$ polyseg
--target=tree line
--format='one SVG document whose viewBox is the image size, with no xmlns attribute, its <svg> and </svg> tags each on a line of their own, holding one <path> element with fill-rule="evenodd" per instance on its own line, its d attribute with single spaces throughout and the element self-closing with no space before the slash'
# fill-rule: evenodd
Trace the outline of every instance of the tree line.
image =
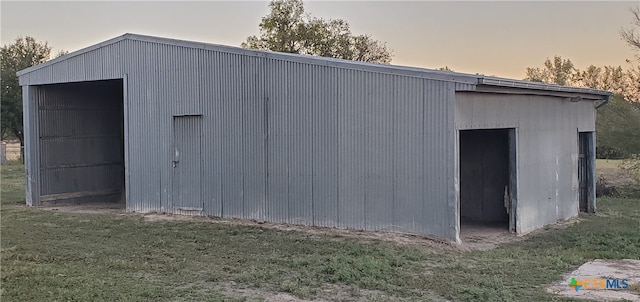
<svg viewBox="0 0 640 302">
<path fill-rule="evenodd" d="M 547 59 L 541 67 L 527 68 L 525 80 L 605 90 L 613 92 L 614 96 L 607 105 L 598 109 L 596 120 L 597 157 L 613 159 L 629 157 L 640 153 L 640 68 L 631 64 L 638 61 L 630 61 L 627 69 L 620 66 L 596 66 L 592 65 L 583 70 L 576 69 L 570 60 L 556 56 L 552 59 Z"/>
<path fill-rule="evenodd" d="M 609 104 L 598 109 L 596 120 L 597 157 L 613 159 L 640 156 L 640 8 L 631 9 L 633 19 L 631 27 L 621 29 L 619 33 L 622 40 L 635 51 L 635 58 L 627 60 L 628 66 L 597 66 L 591 65 L 583 70 L 576 69 L 572 61 L 555 55 L 552 59 L 547 58 L 542 67 L 527 68 L 525 80 L 605 90 L 615 93 Z"/>
</svg>

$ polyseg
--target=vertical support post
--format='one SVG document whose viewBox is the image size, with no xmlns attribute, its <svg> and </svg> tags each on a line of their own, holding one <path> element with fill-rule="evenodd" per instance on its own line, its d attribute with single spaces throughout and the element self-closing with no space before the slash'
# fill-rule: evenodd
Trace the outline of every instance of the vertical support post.
<svg viewBox="0 0 640 302">
<path fill-rule="evenodd" d="M 129 131 L 128 108 L 128 74 L 124 74 L 122 81 L 123 85 L 123 125 L 124 129 L 123 133 L 124 137 L 124 163 L 125 201 L 127 211 L 131 210 L 130 187 L 130 181 L 129 162 L 130 158 L 129 153 Z"/>
<path fill-rule="evenodd" d="M 447 145 L 447 149 L 454 152 L 447 152 L 447 162 L 449 165 L 448 181 L 449 185 L 448 196 L 449 226 L 451 234 L 455 242 L 459 244 L 462 243 L 460 236 L 460 188 L 459 184 L 460 180 L 460 147 L 459 130 L 456 126 L 456 106 L 455 83 L 448 83 L 447 87 L 447 105 L 446 109 L 448 113 L 447 122 L 449 128 L 447 131 L 448 136 Z"/>
<path fill-rule="evenodd" d="M 456 239 L 456 243 L 462 243 L 460 236 L 461 225 L 460 227 L 461 220 L 460 217 L 461 213 L 460 200 L 460 142 L 460 130 L 456 129 L 454 132 L 455 137 L 454 160 L 454 177 L 455 211 L 455 217 Z"/>
<path fill-rule="evenodd" d="M 38 206 L 41 204 L 40 195 L 40 176 L 39 135 L 38 108 L 36 93 L 37 88 L 29 85 L 22 86 L 23 108 L 23 113 L 24 153 L 24 158 L 26 193 L 25 191 L 26 204 L 29 206 Z"/>
<path fill-rule="evenodd" d="M 518 189 L 517 162 L 517 128 L 510 128 L 509 131 L 509 194 L 510 201 L 509 218 L 509 231 L 513 233 L 517 233 L 517 200 L 518 194 L 517 187 Z"/>
</svg>

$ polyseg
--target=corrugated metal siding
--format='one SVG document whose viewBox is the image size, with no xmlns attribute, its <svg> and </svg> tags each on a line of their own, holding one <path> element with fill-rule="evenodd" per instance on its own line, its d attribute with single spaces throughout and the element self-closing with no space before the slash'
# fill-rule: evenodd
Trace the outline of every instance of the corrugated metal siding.
<svg viewBox="0 0 640 302">
<path fill-rule="evenodd" d="M 358 74 L 354 71 L 341 71 L 338 80 L 339 85 L 338 108 L 338 164 L 339 168 L 338 175 L 338 193 L 339 199 L 338 210 L 339 224 L 348 227 L 361 229 L 365 227 L 365 184 L 366 166 L 365 149 L 367 131 L 362 111 L 366 108 L 369 95 L 357 88 L 363 88 L 365 79 L 362 74 Z"/>
<path fill-rule="evenodd" d="M 425 142 L 425 149 L 426 154 L 425 165 L 428 172 L 426 182 L 428 186 L 427 196 L 432 196 L 445 206 L 435 208 L 425 207 L 425 215 L 438 221 L 437 223 L 426 225 L 425 233 L 431 233 L 446 234 L 445 238 L 457 239 L 456 223 L 457 209 L 455 198 L 454 175 L 455 163 L 454 159 L 455 147 L 455 133 L 454 129 L 455 107 L 454 83 L 449 82 L 438 85 L 431 85 L 428 94 L 430 100 L 428 109 L 426 107 L 427 131 Z M 446 123 L 447 127 L 443 127 Z"/>
<path fill-rule="evenodd" d="M 563 98 L 525 95 L 505 95 L 485 93 L 457 93 L 456 114 L 456 126 L 457 130 L 496 128 L 517 128 L 518 143 L 517 148 L 518 189 L 517 232 L 527 232 L 547 224 L 573 217 L 578 214 L 578 190 L 577 169 L 578 131 L 594 131 L 595 123 L 595 110 L 592 101 L 570 102 Z"/>
<path fill-rule="evenodd" d="M 233 119 L 233 117 L 224 115 L 221 110 L 222 106 L 221 100 L 223 93 L 221 89 L 222 83 L 223 75 L 217 72 L 221 67 L 220 59 L 218 54 L 212 54 L 209 56 L 201 55 L 201 59 L 200 66 L 205 67 L 199 80 L 199 88 L 200 97 L 203 101 L 202 105 L 203 121 L 202 155 L 203 157 L 203 190 L 204 212 L 209 215 L 222 216 L 222 179 L 225 175 L 222 172 L 222 149 L 223 143 L 222 128 L 223 122 L 227 119 Z"/>
<path fill-rule="evenodd" d="M 73 57 L 69 59 L 67 64 L 68 74 L 69 77 L 73 77 L 83 82 L 86 78 L 84 73 L 85 69 L 84 62 L 84 58 L 83 56 L 79 56 L 77 57 Z"/>
<path fill-rule="evenodd" d="M 124 40 L 74 57 L 73 66 L 66 66 L 67 76 L 49 74 L 46 67 L 29 74 L 29 83 L 38 84 L 60 80 L 76 81 L 127 76 L 128 169 L 129 175 L 128 210 L 144 212 L 157 211 L 176 211 L 170 205 L 174 193 L 172 187 L 173 131 L 172 120 L 176 115 L 202 114 L 202 214 L 302 224 L 373 230 L 391 230 L 456 239 L 453 183 L 455 135 L 453 128 L 453 97 L 455 83 L 418 77 L 345 68 L 147 42 Z M 64 66 L 67 61 L 61 61 L 51 66 Z"/>
<path fill-rule="evenodd" d="M 24 152 L 25 157 L 24 161 L 25 169 L 25 194 L 26 204 L 30 206 L 36 206 L 40 205 L 40 192 L 39 188 L 40 184 L 39 177 L 40 177 L 39 152 L 39 122 L 37 118 L 38 114 L 36 92 L 36 88 L 32 86 L 22 86 L 23 106 L 24 136 L 25 149 Z"/>
<path fill-rule="evenodd" d="M 268 65 L 267 87 L 269 128 L 268 163 L 268 220 L 275 221 L 372 230 L 389 230 L 450 236 L 449 222 L 456 216 L 448 211 L 448 172 L 453 164 L 446 161 L 448 149 L 453 147 L 452 131 L 447 131 L 448 123 L 453 123 L 447 112 L 453 102 L 448 102 L 452 86 L 445 82 L 317 66 L 281 61 L 269 60 Z M 427 169 L 423 163 L 423 157 L 438 161 Z M 427 173 L 436 183 L 425 190 Z M 425 124 L 432 128 L 427 132 Z"/>
<path fill-rule="evenodd" d="M 427 152 L 423 152 L 425 139 L 430 139 L 425 136 L 425 110 L 431 101 L 425 94 L 429 83 L 423 83 L 426 80 L 396 77 L 395 98 L 403 101 L 394 103 L 393 117 L 395 121 L 393 143 L 392 147 L 396 156 L 394 160 L 394 181 L 393 225 L 396 230 L 424 230 L 425 223 L 423 217 L 429 217 L 424 215 L 423 210 L 424 205 L 419 201 L 429 198 L 423 188 L 426 184 L 425 173 L 424 156 Z M 437 217 L 430 217 L 433 222 L 438 224 Z"/>
<path fill-rule="evenodd" d="M 310 120 L 312 124 L 311 131 L 312 168 L 313 172 L 312 184 L 313 196 L 313 225 L 332 227 L 339 226 L 339 206 L 338 177 L 339 165 L 338 156 L 339 152 L 338 147 L 339 138 L 338 133 L 338 108 L 339 104 L 338 77 L 339 70 L 335 68 L 317 67 L 314 72 L 309 75 L 306 80 L 317 85 L 308 86 L 307 102 L 311 109 Z"/>
<path fill-rule="evenodd" d="M 476 84 L 466 83 L 456 82 L 455 85 L 455 91 L 475 91 L 476 89 Z"/>
<path fill-rule="evenodd" d="M 221 206 L 220 211 L 214 214 L 229 217 L 260 219 L 264 212 L 265 180 L 266 176 L 264 158 L 264 96 L 262 79 L 263 75 L 263 64 L 257 62 L 252 58 L 235 55 L 222 56 L 216 55 L 211 58 L 216 58 L 215 69 L 206 69 L 206 73 L 211 77 L 220 80 L 208 83 L 213 84 L 220 93 L 217 99 L 212 101 L 219 107 L 218 111 L 219 115 L 216 125 L 220 145 L 218 153 L 212 154 L 212 159 L 217 160 L 220 172 L 219 185 Z"/>
<path fill-rule="evenodd" d="M 303 108 L 309 108 L 308 101 L 304 96 L 305 90 L 305 67 L 299 63 L 269 60 L 267 74 L 267 86 L 269 90 L 267 97 L 269 101 L 268 110 L 268 181 L 267 186 L 268 220 L 286 222 L 311 224 L 312 218 L 310 213 L 311 207 L 311 188 L 310 167 L 312 162 L 308 147 L 311 147 L 302 141 L 310 137 L 309 129 L 310 119 L 304 116 Z"/>
<path fill-rule="evenodd" d="M 133 42 L 126 40 L 120 42 L 108 45 L 102 48 L 98 48 L 92 51 L 60 61 L 54 64 L 43 67 L 37 71 L 26 74 L 20 77 L 20 81 L 21 85 L 36 85 L 99 80 L 122 78 L 124 68 L 128 62 L 132 62 L 131 58 L 126 56 L 127 52 L 133 54 L 128 46 Z M 144 55 L 139 57 L 144 60 Z"/>
</svg>

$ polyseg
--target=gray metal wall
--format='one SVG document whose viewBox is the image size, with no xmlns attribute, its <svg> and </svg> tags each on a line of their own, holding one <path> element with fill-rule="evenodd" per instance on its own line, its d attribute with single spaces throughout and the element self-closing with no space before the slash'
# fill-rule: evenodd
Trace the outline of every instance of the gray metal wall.
<svg viewBox="0 0 640 302">
<path fill-rule="evenodd" d="M 428 79 L 414 75 L 362 67 L 246 54 L 141 41 L 125 40 L 103 46 L 22 76 L 21 85 L 34 85 L 56 82 L 125 78 L 125 124 L 128 185 L 127 209 L 141 212 L 158 211 L 177 212 L 173 201 L 172 188 L 174 143 L 172 123 L 174 115 L 201 115 L 202 192 L 203 214 L 313 225 L 373 230 L 390 230 L 437 236 L 457 241 L 457 211 L 455 183 L 454 93 L 457 85 L 468 86 L 472 83 Z"/>
<path fill-rule="evenodd" d="M 524 233 L 554 222 L 570 218 L 578 214 L 578 131 L 595 131 L 595 109 L 592 101 L 569 102 L 566 98 L 528 95 L 459 92 L 456 95 L 456 129 L 460 130 L 471 129 L 516 128 L 517 138 L 517 170 L 518 176 L 517 201 L 517 232 Z"/>
</svg>

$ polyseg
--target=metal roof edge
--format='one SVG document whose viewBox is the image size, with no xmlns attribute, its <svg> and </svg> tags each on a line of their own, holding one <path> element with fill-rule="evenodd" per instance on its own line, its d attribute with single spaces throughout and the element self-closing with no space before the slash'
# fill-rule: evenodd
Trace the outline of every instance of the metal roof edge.
<svg viewBox="0 0 640 302">
<path fill-rule="evenodd" d="M 133 34 L 127 33 L 124 34 L 105 41 L 89 46 L 59 57 L 53 59 L 40 64 L 35 65 L 19 71 L 15 73 L 19 77 L 23 75 L 54 64 L 83 54 L 96 49 L 119 42 L 128 38 Z"/>
<path fill-rule="evenodd" d="M 285 53 L 262 50 L 246 49 L 246 48 L 209 43 L 184 40 L 128 33 L 88 47 L 83 48 L 68 54 L 28 68 L 19 71 L 15 74 L 21 76 L 93 50 L 125 40 L 130 40 L 163 44 L 199 49 L 220 51 L 229 53 L 242 54 L 273 59 L 288 60 L 304 63 L 308 63 L 325 66 L 339 67 L 373 71 L 394 74 L 414 76 L 428 79 L 471 84 L 477 84 L 478 80 L 478 76 L 469 74 L 435 70 L 424 68 L 373 63 L 307 55 Z"/>
<path fill-rule="evenodd" d="M 594 89 L 588 88 L 565 86 L 547 83 L 508 79 L 496 77 L 487 77 L 483 76 L 478 79 L 478 85 L 483 85 L 503 87 L 527 89 L 548 91 L 552 91 L 572 93 L 580 93 L 600 96 L 604 99 L 608 99 L 613 93 L 608 91 Z"/>
<path fill-rule="evenodd" d="M 469 74 L 454 72 L 435 70 L 424 68 L 355 61 L 335 58 L 298 54 L 277 52 L 264 50 L 249 49 L 240 47 L 201 42 L 197 42 L 177 39 L 136 34 L 129 34 L 128 39 L 146 42 L 165 44 L 199 49 L 212 50 L 230 53 L 242 54 L 273 59 L 290 60 L 303 63 L 308 63 L 326 66 L 343 67 L 360 67 L 366 70 L 417 76 L 429 79 L 464 83 L 471 84 L 477 84 L 478 76 Z"/>
</svg>

